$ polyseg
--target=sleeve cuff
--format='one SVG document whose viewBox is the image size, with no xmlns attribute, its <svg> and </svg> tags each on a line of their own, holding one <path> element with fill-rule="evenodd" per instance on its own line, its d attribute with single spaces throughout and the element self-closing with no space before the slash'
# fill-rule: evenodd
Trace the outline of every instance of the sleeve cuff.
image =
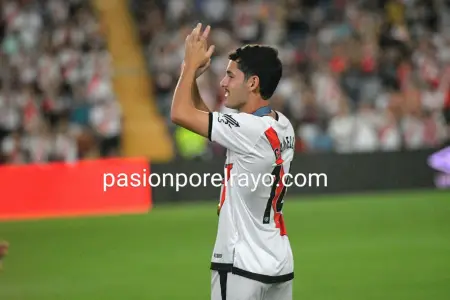
<svg viewBox="0 0 450 300">
<path fill-rule="evenodd" d="M 209 112 L 209 117 L 208 132 L 208 138 L 211 142 L 212 141 L 211 136 L 212 132 L 213 120 L 213 112 Z"/>
</svg>

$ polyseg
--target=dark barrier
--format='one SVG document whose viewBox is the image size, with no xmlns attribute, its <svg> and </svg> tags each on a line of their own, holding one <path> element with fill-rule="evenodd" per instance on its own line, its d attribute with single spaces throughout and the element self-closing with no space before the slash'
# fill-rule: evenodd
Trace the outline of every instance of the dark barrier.
<svg viewBox="0 0 450 300">
<path fill-rule="evenodd" d="M 305 175 L 307 180 L 306 185 L 302 187 L 293 184 L 288 190 L 288 195 L 341 193 L 373 191 L 430 188 L 434 187 L 435 171 L 428 166 L 427 159 L 435 151 L 431 150 L 417 150 L 419 151 L 397 152 L 363 153 L 357 154 L 302 154 L 297 155 L 292 165 L 292 176 L 300 173 Z M 188 184 L 177 192 L 175 188 L 169 185 L 154 187 L 152 191 L 154 204 L 158 204 L 166 202 L 219 199 L 220 188 L 210 183 L 206 186 L 193 187 Z M 224 173 L 224 158 L 212 162 L 184 161 L 167 164 L 151 164 L 152 174 L 158 174 L 162 177 L 163 173 L 180 174 L 190 174 L 197 173 L 201 175 L 207 173 Z M 298 183 L 302 184 L 305 178 L 298 176 Z"/>
</svg>

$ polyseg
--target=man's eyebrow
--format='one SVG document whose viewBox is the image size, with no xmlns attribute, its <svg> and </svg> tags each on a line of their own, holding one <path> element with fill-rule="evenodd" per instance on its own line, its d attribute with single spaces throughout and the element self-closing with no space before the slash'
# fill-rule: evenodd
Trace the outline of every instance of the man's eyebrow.
<svg viewBox="0 0 450 300">
<path fill-rule="evenodd" d="M 229 70 L 228 70 L 225 72 L 229 75 L 234 75 L 233 72 L 232 72 Z"/>
</svg>

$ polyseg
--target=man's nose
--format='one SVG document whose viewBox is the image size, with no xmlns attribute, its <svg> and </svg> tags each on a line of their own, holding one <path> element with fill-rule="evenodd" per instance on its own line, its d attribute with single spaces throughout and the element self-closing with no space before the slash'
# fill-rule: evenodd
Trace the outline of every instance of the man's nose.
<svg viewBox="0 0 450 300">
<path fill-rule="evenodd" d="M 226 88 L 227 86 L 227 82 L 225 77 L 220 83 L 220 84 L 222 88 Z"/>
</svg>

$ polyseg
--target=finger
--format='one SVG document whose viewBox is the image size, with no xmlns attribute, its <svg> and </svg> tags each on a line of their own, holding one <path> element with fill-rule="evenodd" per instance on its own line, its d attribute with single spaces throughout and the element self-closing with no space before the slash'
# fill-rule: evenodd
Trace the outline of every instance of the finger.
<svg viewBox="0 0 450 300">
<path fill-rule="evenodd" d="M 195 37 L 199 37 L 201 31 L 202 25 L 201 23 L 198 23 L 196 27 L 193 30 L 192 35 Z"/>
<path fill-rule="evenodd" d="M 207 39 L 209 35 L 211 27 L 208 25 L 205 29 L 201 36 L 203 39 Z"/>
<path fill-rule="evenodd" d="M 201 66 L 201 70 L 202 72 L 209 68 L 211 63 L 211 59 L 208 59 L 207 63 L 202 67 Z"/>
<path fill-rule="evenodd" d="M 206 51 L 206 55 L 209 59 L 211 57 L 215 49 L 215 46 L 213 45 L 211 45 L 208 49 L 207 53 Z"/>
</svg>

